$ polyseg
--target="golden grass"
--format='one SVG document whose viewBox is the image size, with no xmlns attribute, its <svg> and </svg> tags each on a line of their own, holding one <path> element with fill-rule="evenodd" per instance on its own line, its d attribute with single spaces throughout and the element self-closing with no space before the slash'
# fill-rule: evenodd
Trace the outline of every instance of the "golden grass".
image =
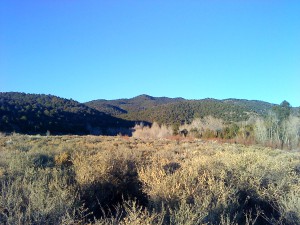
<svg viewBox="0 0 300 225">
<path fill-rule="evenodd" d="M 300 224 L 300 153 L 284 151 L 256 146 L 246 146 L 235 144 L 221 144 L 213 141 L 191 140 L 150 139 L 146 140 L 124 137 L 82 136 L 36 136 L 15 135 L 0 137 L 0 223 L 11 224 L 159 224 Z"/>
</svg>

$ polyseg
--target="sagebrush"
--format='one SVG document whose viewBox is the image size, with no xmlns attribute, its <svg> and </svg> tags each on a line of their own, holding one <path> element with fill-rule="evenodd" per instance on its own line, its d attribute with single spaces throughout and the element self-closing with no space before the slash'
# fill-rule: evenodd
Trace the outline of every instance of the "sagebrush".
<svg viewBox="0 0 300 225">
<path fill-rule="evenodd" d="M 74 136 L 33 136 L 16 135 L 0 137 L 0 224 L 7 224 L 300 224 L 300 153 L 295 151 L 291 152 L 256 146 L 246 146 L 235 144 L 222 144 L 212 141 L 195 140 L 143 139 L 124 137 Z"/>
</svg>

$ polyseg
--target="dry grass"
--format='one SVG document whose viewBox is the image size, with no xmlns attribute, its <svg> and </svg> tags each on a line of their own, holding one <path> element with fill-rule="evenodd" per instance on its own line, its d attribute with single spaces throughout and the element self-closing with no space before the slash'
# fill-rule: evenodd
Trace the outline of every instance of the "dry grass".
<svg viewBox="0 0 300 225">
<path fill-rule="evenodd" d="M 165 125 L 163 125 L 159 126 L 156 122 L 154 122 L 151 127 L 147 126 L 142 125 L 144 124 L 139 125 L 135 125 L 134 129 L 133 127 L 134 132 L 133 132 L 132 136 L 136 138 L 144 138 L 142 139 L 149 138 L 157 138 L 155 139 L 162 138 L 166 138 L 172 136 L 173 132 L 172 128 Z"/>
<path fill-rule="evenodd" d="M 232 144 L 221 144 L 213 141 L 156 139 L 142 139 L 123 137 L 75 136 L 50 136 L 46 137 L 13 135 L 14 136 L 0 136 L 0 224 L 7 224 L 163 224 L 300 224 L 300 153 L 277 150 L 255 146 L 248 146 Z"/>
</svg>

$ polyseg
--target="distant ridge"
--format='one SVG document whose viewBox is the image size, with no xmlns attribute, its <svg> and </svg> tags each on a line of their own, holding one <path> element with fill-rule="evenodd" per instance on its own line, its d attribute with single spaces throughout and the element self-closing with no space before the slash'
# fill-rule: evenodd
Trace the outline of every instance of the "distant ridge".
<svg viewBox="0 0 300 225">
<path fill-rule="evenodd" d="M 95 100 L 85 103 L 88 106 L 111 115 L 117 116 L 118 115 L 125 114 L 142 110 L 146 110 L 161 105 L 172 103 L 185 101 L 185 99 L 181 98 L 156 97 L 153 97 L 149 95 L 143 94 L 141 95 L 127 99 L 105 100 L 101 99 L 97 100 Z"/>
<path fill-rule="evenodd" d="M 121 133 L 131 132 L 134 125 L 139 122 L 151 123 L 156 122 L 163 124 L 175 126 L 185 123 L 190 123 L 195 118 L 201 118 L 209 115 L 223 120 L 227 123 L 243 121 L 247 120 L 251 115 L 256 116 L 265 116 L 276 104 L 255 100 L 235 99 L 233 98 L 221 100 L 210 98 L 195 100 L 190 100 L 182 98 L 156 97 L 144 94 L 132 98 L 124 99 L 109 100 L 101 99 L 83 103 L 58 97 L 53 95 L 35 94 L 28 94 L 16 92 L 0 92 L 0 132 L 14 132 L 32 134 L 40 133 L 44 135 L 48 129 L 53 134 L 98 134 L 113 135 Z M 294 107 L 293 111 L 298 114 L 299 108 Z"/>
<path fill-rule="evenodd" d="M 171 124 L 190 122 L 196 117 L 203 117 L 209 115 L 223 119 L 228 122 L 235 122 L 248 119 L 250 115 L 265 115 L 270 111 L 275 104 L 262 101 L 254 100 L 236 99 L 232 98 L 228 99 L 220 100 L 209 98 L 197 100 L 190 100 L 182 98 L 154 97 L 144 94 L 128 99 L 104 100 L 96 100 L 85 103 L 88 106 L 103 112 L 128 120 L 142 120 L 150 122 L 156 121 L 160 123 Z"/>
</svg>

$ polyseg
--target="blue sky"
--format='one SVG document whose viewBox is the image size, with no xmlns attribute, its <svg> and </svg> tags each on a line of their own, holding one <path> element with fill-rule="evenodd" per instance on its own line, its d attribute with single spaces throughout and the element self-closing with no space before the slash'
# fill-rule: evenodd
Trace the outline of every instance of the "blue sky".
<svg viewBox="0 0 300 225">
<path fill-rule="evenodd" d="M 14 91 L 51 94 L 66 98 L 72 98 L 81 102 L 97 99 L 129 98 L 141 94 L 148 94 L 154 96 L 181 97 L 192 99 L 199 99 L 208 97 L 220 99 L 231 98 L 257 99 L 275 103 L 287 100 L 294 106 L 300 106 L 300 1 L 253 0 L 249 1 L 234 0 L 188 1 L 166 0 L 162 1 L 150 0 L 137 1 L 63 0 L 0 0 L 0 91 Z"/>
</svg>

